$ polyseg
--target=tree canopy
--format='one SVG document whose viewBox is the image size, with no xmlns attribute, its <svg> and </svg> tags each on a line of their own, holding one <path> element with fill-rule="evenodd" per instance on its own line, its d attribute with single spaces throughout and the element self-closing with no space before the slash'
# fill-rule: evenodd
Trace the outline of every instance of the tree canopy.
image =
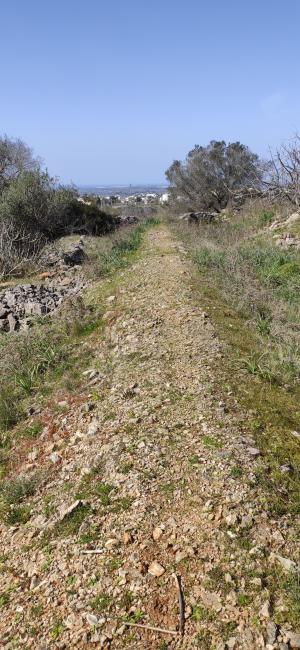
<svg viewBox="0 0 300 650">
<path fill-rule="evenodd" d="M 22 172 L 36 170 L 40 167 L 40 159 L 34 157 L 32 149 L 20 139 L 9 138 L 6 134 L 0 137 L 0 194 L 13 181 L 17 179 Z"/>
<path fill-rule="evenodd" d="M 212 141 L 206 146 L 196 145 L 188 154 L 184 161 L 175 160 L 166 172 L 166 176 L 170 184 L 173 196 L 182 200 L 194 208 L 218 211 L 226 207 L 234 193 L 246 187 L 259 185 L 261 180 L 260 162 L 259 157 L 246 146 L 238 142 L 228 144 L 224 141 Z"/>
</svg>

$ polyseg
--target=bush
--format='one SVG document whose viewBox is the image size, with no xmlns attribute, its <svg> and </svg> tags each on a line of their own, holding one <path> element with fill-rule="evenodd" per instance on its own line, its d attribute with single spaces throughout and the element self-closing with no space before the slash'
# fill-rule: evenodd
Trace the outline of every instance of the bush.
<svg viewBox="0 0 300 650">
<path fill-rule="evenodd" d="M 79 202 L 76 192 L 71 188 L 56 185 L 55 181 L 47 173 L 40 170 L 23 171 L 3 192 L 0 198 L 0 271 L 2 275 L 11 274 L 36 258 L 46 242 L 67 234 L 78 233 L 92 235 L 102 235 L 114 229 L 116 224 L 113 216 L 101 210 L 97 206 Z"/>
<path fill-rule="evenodd" d="M 90 205 L 78 202 L 73 200 L 72 204 L 70 206 L 72 213 L 69 226 L 70 232 L 98 236 L 106 234 L 113 231 L 118 224 L 112 215 L 100 209 L 95 205 Z"/>
<path fill-rule="evenodd" d="M 259 188 L 262 176 L 261 164 L 257 155 L 251 152 L 249 148 L 239 142 L 229 143 L 227 144 L 223 141 L 212 141 L 205 147 L 197 145 L 188 153 L 184 162 L 175 160 L 166 172 L 166 176 L 171 186 L 171 194 L 176 201 L 180 199 L 184 201 L 192 208 L 198 208 L 202 210 L 213 210 L 219 212 L 228 205 L 234 194 L 248 188 Z"/>
</svg>

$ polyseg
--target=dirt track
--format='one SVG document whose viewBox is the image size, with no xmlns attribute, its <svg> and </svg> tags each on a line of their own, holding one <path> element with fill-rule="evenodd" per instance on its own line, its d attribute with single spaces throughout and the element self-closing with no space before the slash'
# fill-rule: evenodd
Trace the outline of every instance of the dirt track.
<svg viewBox="0 0 300 650">
<path fill-rule="evenodd" d="M 147 233 L 142 251 L 132 266 L 120 273 L 113 295 L 108 298 L 104 335 L 94 336 L 86 344 L 95 347 L 94 375 L 80 393 L 67 401 L 61 413 L 46 412 L 50 424 L 36 445 L 38 457 L 24 461 L 23 472 L 40 468 L 50 473 L 31 502 L 34 514 L 26 525 L 14 529 L 1 525 L 1 551 L 4 555 L 1 592 L 9 595 L 3 608 L 0 625 L 4 648 L 137 648 L 153 650 L 201 648 L 285 648 L 288 632 L 282 631 L 278 643 L 272 622 L 280 616 L 284 623 L 284 606 L 270 589 L 280 565 L 277 555 L 292 559 L 292 536 L 283 520 L 279 526 L 264 510 L 264 498 L 254 480 L 255 466 L 260 460 L 252 435 L 240 428 L 238 406 L 219 373 L 222 349 L 208 315 L 204 313 L 192 288 L 192 268 L 181 246 L 164 225 Z M 179 613 L 174 572 L 181 577 L 185 602 L 185 627 L 183 637 L 129 627 L 105 617 L 128 617 L 131 622 L 177 630 Z M 72 536 L 67 525 L 58 524 L 64 510 L 78 499 L 84 501 L 63 522 L 78 516 L 77 532 Z M 101 554 L 84 555 L 82 550 L 103 549 Z M 154 568 L 160 576 L 148 573 L 154 560 L 161 566 Z M 213 391 L 216 378 L 221 396 Z"/>
</svg>

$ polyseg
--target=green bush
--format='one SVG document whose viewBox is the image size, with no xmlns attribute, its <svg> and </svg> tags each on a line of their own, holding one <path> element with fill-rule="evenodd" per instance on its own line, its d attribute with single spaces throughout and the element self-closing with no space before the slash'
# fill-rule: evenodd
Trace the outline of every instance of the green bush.
<svg viewBox="0 0 300 650">
<path fill-rule="evenodd" d="M 73 189 L 57 185 L 53 179 L 46 173 L 38 169 L 31 171 L 23 171 L 3 192 L 0 197 L 0 268 L 3 274 L 9 274 L 15 267 L 19 268 L 23 260 L 32 258 L 34 254 L 38 254 L 45 242 L 67 234 L 77 233 L 91 235 L 102 235 L 112 231 L 116 226 L 116 221 L 113 216 L 99 209 L 96 204 L 89 205 L 78 201 L 77 194 Z"/>
</svg>

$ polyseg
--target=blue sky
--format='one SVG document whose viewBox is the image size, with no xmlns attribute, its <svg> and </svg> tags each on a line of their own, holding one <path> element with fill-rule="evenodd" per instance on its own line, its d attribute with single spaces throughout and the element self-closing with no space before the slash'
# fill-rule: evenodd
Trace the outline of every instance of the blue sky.
<svg viewBox="0 0 300 650">
<path fill-rule="evenodd" d="M 210 139 L 240 140 L 262 155 L 300 129 L 300 53 L 299 40 L 300 0 L 184 0 L 109 0 L 53 0 L 46 2 L 39 0 L 2 0 L 0 17 L 1 37 L 0 132 L 23 138 L 44 159 L 49 171 L 67 182 L 98 184 L 160 182 L 164 180 L 164 172 L 174 158 L 182 158 L 196 144 L 206 144 Z"/>
</svg>

